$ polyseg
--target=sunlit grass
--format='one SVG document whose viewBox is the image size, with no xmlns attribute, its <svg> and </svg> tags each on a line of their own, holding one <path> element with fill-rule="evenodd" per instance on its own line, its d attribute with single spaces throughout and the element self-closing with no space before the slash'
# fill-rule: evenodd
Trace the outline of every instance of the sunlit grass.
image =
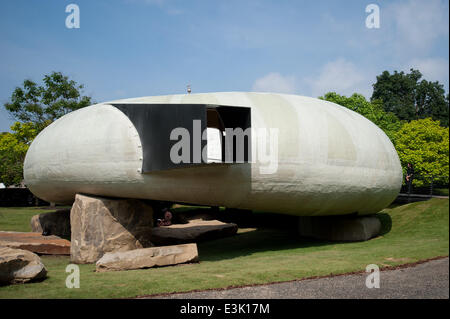
<svg viewBox="0 0 450 319">
<path fill-rule="evenodd" d="M 12 208 L 0 207 L 0 231 L 6 231 L 31 232 L 31 225 L 30 223 L 32 216 L 43 213 L 51 212 L 60 209 L 67 208 L 65 207 L 58 207 L 55 209 L 48 209 L 48 207 L 14 207 Z"/>
</svg>

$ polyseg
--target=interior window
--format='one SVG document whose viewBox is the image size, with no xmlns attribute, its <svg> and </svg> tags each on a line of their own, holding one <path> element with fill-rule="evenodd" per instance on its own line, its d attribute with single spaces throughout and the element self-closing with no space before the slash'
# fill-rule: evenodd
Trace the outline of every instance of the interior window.
<svg viewBox="0 0 450 319">
<path fill-rule="evenodd" d="M 226 154 L 233 154 L 232 162 L 237 162 L 236 150 L 239 144 L 238 142 L 244 143 L 244 162 L 248 162 L 251 161 L 250 146 L 251 136 L 243 137 L 242 141 L 238 141 L 236 136 L 231 136 L 231 141 L 226 141 L 226 133 L 225 129 L 240 129 L 245 130 L 250 127 L 251 120 L 250 117 L 250 110 L 247 108 L 224 106 L 207 106 L 207 145 L 208 163 L 215 163 L 226 162 Z"/>
<path fill-rule="evenodd" d="M 222 133 L 219 129 L 215 128 L 212 128 L 208 127 L 207 130 L 207 163 L 221 163 L 222 161 Z"/>
</svg>

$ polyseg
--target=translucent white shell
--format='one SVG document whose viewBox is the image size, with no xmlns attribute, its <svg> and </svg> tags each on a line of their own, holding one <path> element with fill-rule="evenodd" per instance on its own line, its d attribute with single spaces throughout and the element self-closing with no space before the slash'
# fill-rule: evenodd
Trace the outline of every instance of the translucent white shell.
<svg viewBox="0 0 450 319">
<path fill-rule="evenodd" d="M 261 93 L 229 92 L 135 98 L 94 105 L 68 114 L 53 123 L 38 135 L 30 147 L 24 163 L 24 175 L 26 183 L 34 194 L 45 200 L 60 203 L 71 203 L 76 193 L 118 197 L 150 199 L 268 211 L 304 216 L 309 215 L 369 214 L 377 212 L 391 203 L 397 195 L 401 186 L 402 170 L 395 148 L 382 130 L 361 115 L 333 103 L 317 99 L 292 95 Z M 251 107 L 251 128 L 275 128 L 279 129 L 278 142 L 278 168 L 274 174 L 261 174 L 261 163 L 225 165 L 210 165 L 142 174 L 142 147 L 138 133 L 128 117 L 111 105 L 113 103 L 139 103 L 210 104 Z"/>
</svg>

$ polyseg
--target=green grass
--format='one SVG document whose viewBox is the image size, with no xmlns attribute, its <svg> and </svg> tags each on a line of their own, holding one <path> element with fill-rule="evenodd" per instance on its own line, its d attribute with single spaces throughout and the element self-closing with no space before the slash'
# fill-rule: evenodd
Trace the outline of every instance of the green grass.
<svg viewBox="0 0 450 319">
<path fill-rule="evenodd" d="M 55 211 L 43 208 L 35 207 L 16 207 L 10 208 L 0 207 L 0 231 L 6 231 L 31 232 L 31 226 L 30 222 L 33 215 Z"/>
<path fill-rule="evenodd" d="M 240 229 L 237 236 L 198 244 L 200 263 L 140 270 L 103 273 L 94 273 L 95 265 L 80 265 L 81 277 L 81 289 L 67 289 L 65 285 L 66 273 L 65 268 L 69 261 L 69 257 L 41 257 L 48 270 L 48 278 L 42 282 L 0 287 L 0 298 L 108 298 L 131 297 L 141 295 L 226 287 L 298 279 L 308 277 L 365 270 L 367 264 L 376 264 L 382 267 L 402 264 L 449 254 L 449 199 L 433 199 L 428 201 L 409 204 L 386 209 L 378 214 L 383 224 L 382 235 L 367 242 L 349 243 L 337 243 L 300 239 L 290 232 L 279 228 Z M 9 217 L 11 212 L 5 214 L 5 209 L 0 208 L 0 212 Z M 0 229 L 12 223 L 0 223 Z M 22 215 L 26 210 L 17 209 Z"/>
</svg>

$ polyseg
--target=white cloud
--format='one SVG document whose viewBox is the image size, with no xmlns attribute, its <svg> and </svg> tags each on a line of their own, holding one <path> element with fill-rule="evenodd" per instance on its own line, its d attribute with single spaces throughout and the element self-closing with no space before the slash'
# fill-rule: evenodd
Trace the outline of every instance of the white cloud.
<svg viewBox="0 0 450 319">
<path fill-rule="evenodd" d="M 423 74 L 425 79 L 442 83 L 448 92 L 449 85 L 449 62 L 447 57 L 441 53 L 444 46 L 448 45 L 449 7 L 448 0 L 403 0 L 392 2 L 386 2 L 380 6 L 381 10 L 381 30 L 368 30 L 364 29 L 362 33 L 340 20 L 329 14 L 322 15 L 323 25 L 331 25 L 330 29 L 339 31 L 342 35 L 342 50 L 338 53 L 342 58 L 336 59 L 332 57 L 325 60 L 309 74 L 303 75 L 296 73 L 291 76 L 282 75 L 278 73 L 271 73 L 255 81 L 253 85 L 253 90 L 264 91 L 276 91 L 292 93 L 299 93 L 314 97 L 320 96 L 330 91 L 335 91 L 340 94 L 350 95 L 356 92 L 360 93 L 369 98 L 372 94 L 372 84 L 376 82 L 376 76 L 380 74 L 385 70 L 402 70 L 409 72 L 410 67 L 420 70 Z M 346 56 L 345 46 L 352 51 L 352 55 Z M 243 37 L 242 33 L 236 32 L 236 37 Z M 358 58 L 354 61 L 351 57 L 357 54 Z"/>
<path fill-rule="evenodd" d="M 316 97 L 320 96 L 328 92 L 333 91 L 341 94 L 350 95 L 356 92 L 363 94 L 367 97 L 370 93 L 370 82 L 366 76 L 352 63 L 341 58 L 328 63 L 323 66 L 320 72 L 317 76 L 309 77 L 304 79 L 305 83 L 310 86 L 310 92 L 311 96 Z"/>
<path fill-rule="evenodd" d="M 289 93 L 296 93 L 296 80 L 294 76 L 284 76 L 279 73 L 270 73 L 260 78 L 255 81 L 251 91 L 264 92 Z"/>
<path fill-rule="evenodd" d="M 323 95 L 328 92 L 333 91 L 343 95 L 350 95 L 354 93 L 361 93 L 369 99 L 372 93 L 372 88 L 371 84 L 375 82 L 375 73 L 371 70 L 362 71 L 354 64 L 342 58 L 327 63 L 321 68 L 317 74 L 302 78 L 298 78 L 294 76 L 284 76 L 276 72 L 270 73 L 256 80 L 253 85 L 252 91 L 265 92 L 270 92 L 298 94 L 314 97 L 318 97 Z"/>
<path fill-rule="evenodd" d="M 401 49 L 410 51 L 414 49 L 426 51 L 430 49 L 433 44 L 439 37 L 448 35 L 448 26 L 449 22 L 448 17 L 448 1 L 434 0 L 410 0 L 405 2 L 394 3 L 386 9 L 387 19 L 392 20 L 396 28 L 396 32 L 394 40 L 396 40 L 398 45 Z"/>
</svg>

